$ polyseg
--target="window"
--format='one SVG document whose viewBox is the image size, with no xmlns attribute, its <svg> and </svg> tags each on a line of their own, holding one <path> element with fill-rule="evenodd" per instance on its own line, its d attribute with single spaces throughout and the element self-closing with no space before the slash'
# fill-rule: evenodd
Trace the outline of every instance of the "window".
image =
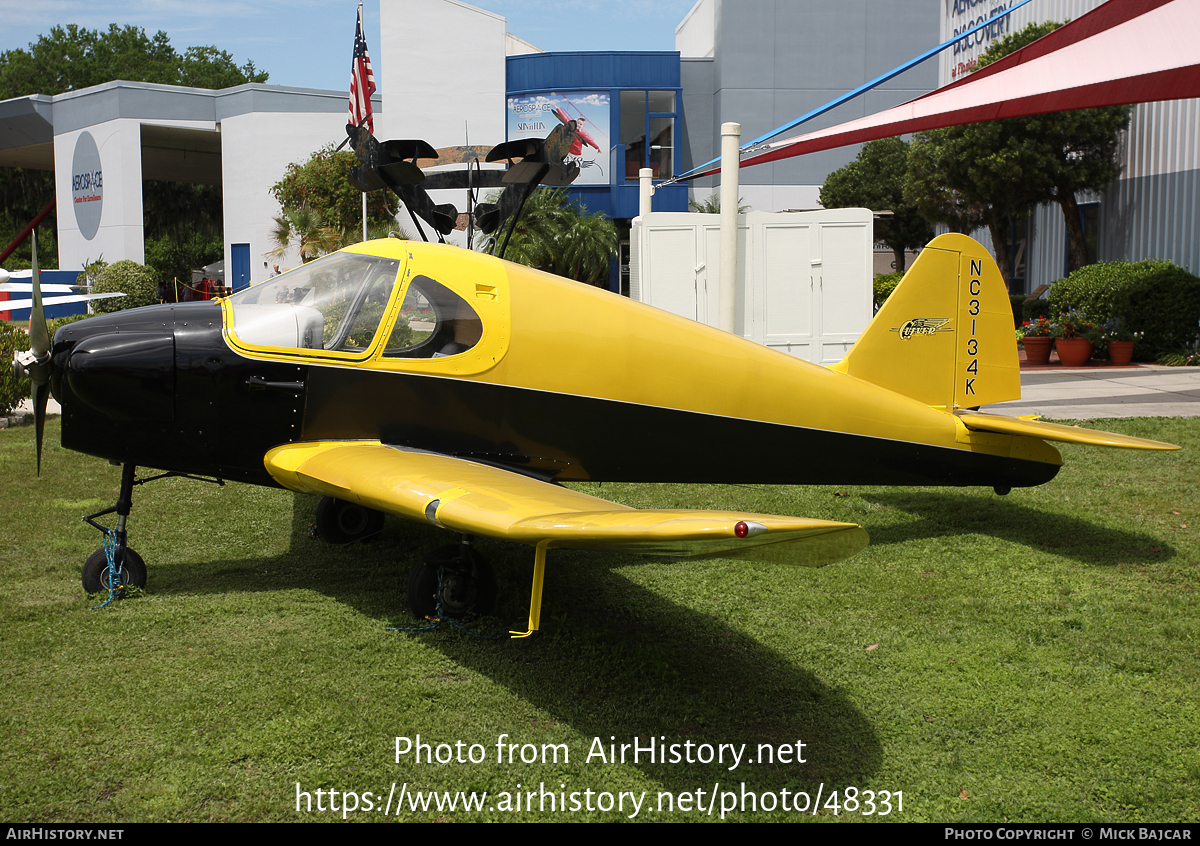
<svg viewBox="0 0 1200 846">
<path fill-rule="evenodd" d="M 363 352 L 369 348 L 381 322 L 400 267 L 399 260 L 349 253 L 335 253 L 245 290 L 231 297 L 232 327 L 238 339 L 248 344 L 311 350 Z"/>
<path fill-rule="evenodd" d="M 480 318 L 467 302 L 448 288 L 425 276 L 417 276 L 411 281 L 383 353 L 385 357 L 434 358 L 456 355 L 474 347 L 482 337 L 482 324 Z"/>
<path fill-rule="evenodd" d="M 621 91 L 620 96 L 620 143 L 625 147 L 625 175 L 627 179 L 637 179 L 639 168 L 650 167 L 655 179 L 665 179 L 674 175 L 674 129 L 676 114 L 676 91 Z"/>
</svg>

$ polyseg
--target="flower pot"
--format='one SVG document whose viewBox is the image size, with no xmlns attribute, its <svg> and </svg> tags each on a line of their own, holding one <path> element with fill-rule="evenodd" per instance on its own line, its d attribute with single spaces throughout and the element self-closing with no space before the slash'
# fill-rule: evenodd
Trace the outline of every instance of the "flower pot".
<svg viewBox="0 0 1200 846">
<path fill-rule="evenodd" d="M 1023 343 L 1026 355 L 1027 365 L 1048 365 L 1054 338 L 1033 336 L 1023 338 Z"/>
<path fill-rule="evenodd" d="M 1108 341 L 1107 347 L 1111 363 L 1116 366 L 1125 366 L 1131 363 L 1132 354 L 1135 343 L 1134 341 Z"/>
<path fill-rule="evenodd" d="M 1093 351 L 1093 346 L 1091 342 L 1082 338 L 1065 339 L 1061 338 L 1054 340 L 1061 364 L 1066 367 L 1076 367 L 1085 366 L 1091 358 Z"/>
</svg>

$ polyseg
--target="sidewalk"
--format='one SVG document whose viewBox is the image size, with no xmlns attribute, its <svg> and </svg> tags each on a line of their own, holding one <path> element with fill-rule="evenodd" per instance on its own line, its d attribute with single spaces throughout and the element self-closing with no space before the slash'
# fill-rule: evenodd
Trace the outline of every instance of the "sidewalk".
<svg viewBox="0 0 1200 846">
<path fill-rule="evenodd" d="M 1095 366 L 1067 370 L 1060 365 L 1027 367 L 1022 360 L 1022 399 L 985 407 L 983 411 L 1011 416 L 1038 414 L 1048 418 L 1077 420 L 1124 417 L 1200 417 L 1200 367 L 1168 367 L 1160 365 L 1138 365 L 1127 367 Z"/>
</svg>

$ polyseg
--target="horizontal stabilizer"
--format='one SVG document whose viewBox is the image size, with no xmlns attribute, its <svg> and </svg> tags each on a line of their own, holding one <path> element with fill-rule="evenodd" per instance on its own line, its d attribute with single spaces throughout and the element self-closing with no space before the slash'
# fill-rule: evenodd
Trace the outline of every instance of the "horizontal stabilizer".
<svg viewBox="0 0 1200 846">
<path fill-rule="evenodd" d="M 84 290 L 86 286 L 61 283 L 51 283 L 41 282 L 40 287 L 43 294 L 54 293 L 74 293 Z M 28 294 L 32 292 L 32 282 L 9 282 L 0 284 L 0 293 L 24 293 Z"/>
<path fill-rule="evenodd" d="M 90 294 L 82 294 L 42 297 L 42 303 L 46 307 L 71 304 L 115 297 L 127 296 L 119 291 L 110 293 Z M 15 311 L 32 308 L 33 299 L 22 299 L 20 300 L 0 300 L 0 312 Z"/>
<path fill-rule="evenodd" d="M 869 542 L 865 530 L 854 524 L 793 517 L 722 511 L 678 510 L 638 510 L 506 470 L 448 456 L 404 450 L 374 441 L 297 443 L 274 448 L 265 457 L 265 466 L 278 483 L 291 490 L 329 496 L 452 530 L 530 544 L 660 555 L 743 558 L 821 567 L 859 552 Z"/>
<path fill-rule="evenodd" d="M 1176 445 L 1124 435 L 1022 418 L 975 412 L 961 412 L 956 415 L 969 430 L 1034 437 L 1044 440 L 1108 447 L 1156 450 L 1169 450 L 1180 449 Z"/>
</svg>

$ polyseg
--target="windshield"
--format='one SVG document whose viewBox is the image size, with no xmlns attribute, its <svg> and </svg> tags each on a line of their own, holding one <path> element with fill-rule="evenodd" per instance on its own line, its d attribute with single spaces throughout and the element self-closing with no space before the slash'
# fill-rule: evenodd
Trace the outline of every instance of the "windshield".
<svg viewBox="0 0 1200 846">
<path fill-rule="evenodd" d="M 238 339 L 247 344 L 300 349 L 362 352 L 369 348 L 381 322 L 400 267 L 399 260 L 352 253 L 334 253 L 231 296 L 232 328 Z"/>
</svg>

